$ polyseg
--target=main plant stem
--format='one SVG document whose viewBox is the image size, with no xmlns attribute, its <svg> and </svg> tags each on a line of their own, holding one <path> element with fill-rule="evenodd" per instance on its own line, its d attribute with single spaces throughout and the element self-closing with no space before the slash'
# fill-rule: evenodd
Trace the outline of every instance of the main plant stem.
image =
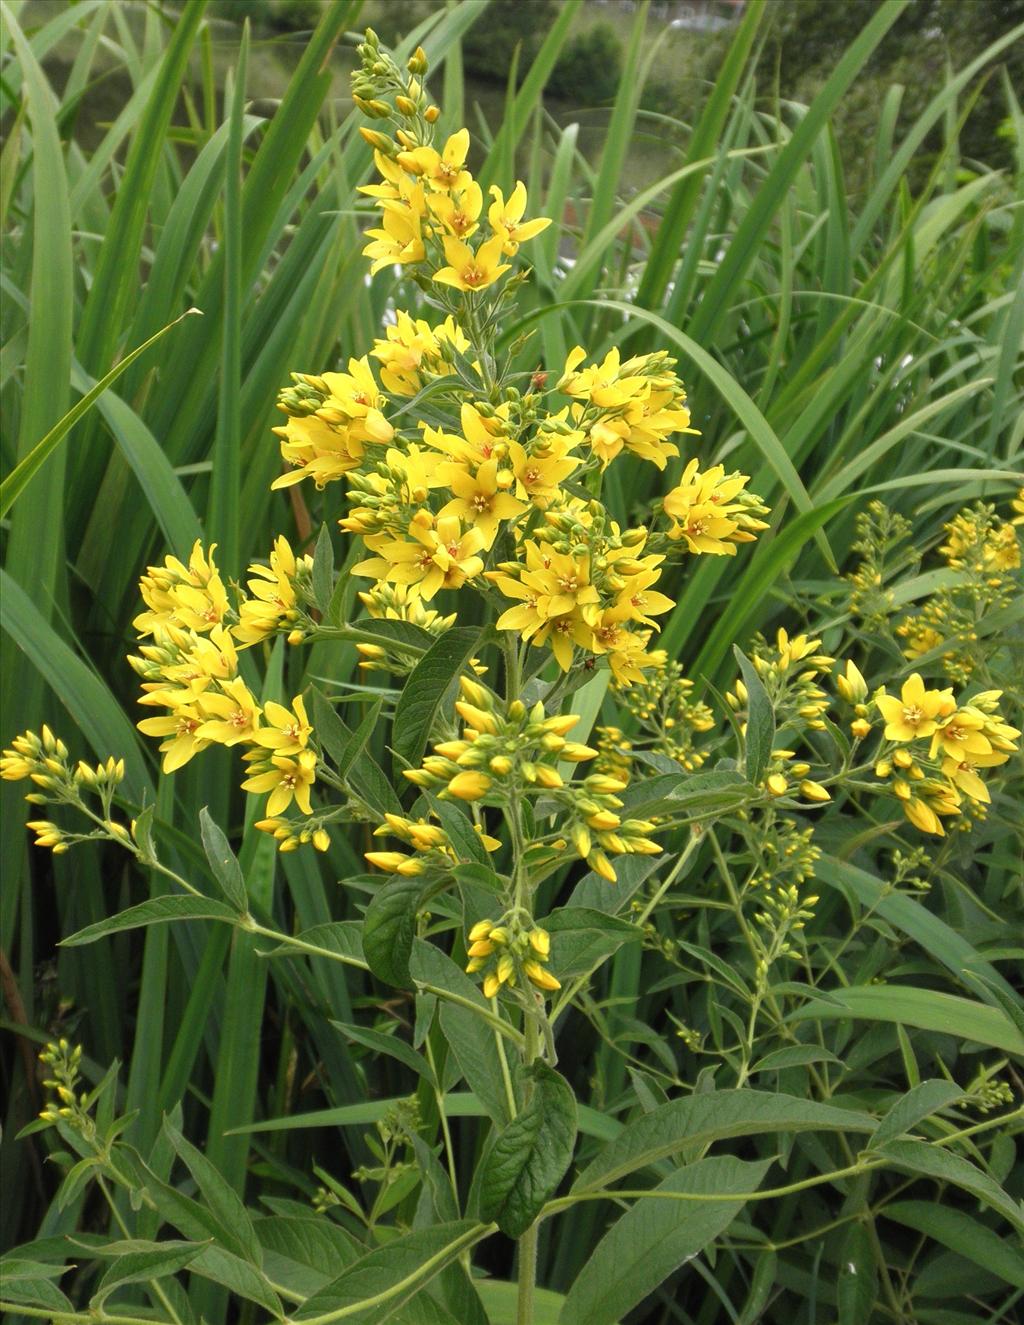
<svg viewBox="0 0 1024 1325">
<path fill-rule="evenodd" d="M 534 1297 L 536 1278 L 539 1221 L 535 1221 L 518 1240 L 518 1285 L 516 1325 L 534 1325 Z M 540 1040 L 536 1016 L 532 1011 L 527 1011 L 524 1028 L 525 1042 L 523 1053 L 524 1065 L 528 1067 L 537 1056 Z"/>
</svg>

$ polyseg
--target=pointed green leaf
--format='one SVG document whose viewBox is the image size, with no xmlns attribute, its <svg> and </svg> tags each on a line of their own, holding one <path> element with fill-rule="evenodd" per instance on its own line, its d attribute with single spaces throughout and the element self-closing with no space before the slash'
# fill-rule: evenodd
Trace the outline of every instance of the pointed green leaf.
<svg viewBox="0 0 1024 1325">
<path fill-rule="evenodd" d="M 479 1204 L 481 1219 L 495 1222 L 508 1237 L 518 1238 L 531 1226 L 545 1203 L 553 1194 L 571 1163 L 577 1132 L 576 1101 L 572 1089 L 561 1075 L 543 1063 L 536 1063 L 530 1070 L 532 1092 L 526 1105 L 498 1136 L 488 1157 L 480 1189 Z"/>
</svg>

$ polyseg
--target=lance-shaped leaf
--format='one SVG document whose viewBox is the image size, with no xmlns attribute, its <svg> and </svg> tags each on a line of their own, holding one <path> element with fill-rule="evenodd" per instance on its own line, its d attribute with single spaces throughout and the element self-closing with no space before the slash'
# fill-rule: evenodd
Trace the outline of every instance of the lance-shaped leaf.
<svg viewBox="0 0 1024 1325">
<path fill-rule="evenodd" d="M 508 1237 L 518 1238 L 528 1229 L 557 1187 L 571 1162 L 577 1131 L 576 1102 L 572 1090 L 561 1075 L 543 1064 L 535 1064 L 531 1070 L 533 1089 L 528 1103 L 499 1135 L 488 1158 L 480 1189 L 480 1214 L 483 1219 L 495 1222 Z"/>
<path fill-rule="evenodd" d="M 456 627 L 445 632 L 425 653 L 409 676 L 396 707 L 393 730 L 393 746 L 398 767 L 415 766 L 420 762 L 439 710 L 447 708 L 455 696 L 459 675 L 479 646 L 481 635 L 480 629 Z"/>
<path fill-rule="evenodd" d="M 370 969 L 377 978 L 393 986 L 406 988 L 410 985 L 409 964 L 415 932 L 416 915 L 424 889 L 423 879 L 397 876 L 390 880 L 372 900 L 365 915 L 363 935 L 363 952 Z"/>
<path fill-rule="evenodd" d="M 708 1158 L 674 1171 L 657 1186 L 652 1197 L 639 1199 L 609 1229 L 585 1264 L 570 1291 L 559 1319 L 561 1325 L 612 1325 L 727 1228 L 745 1204 L 742 1195 L 757 1190 L 772 1161 L 745 1162 L 730 1156 Z M 719 1199 L 735 1192 L 737 1200 Z M 715 1199 L 700 1201 L 703 1192 Z"/>
<path fill-rule="evenodd" d="M 759 784 L 767 767 L 774 741 L 776 723 L 772 706 L 760 677 L 750 660 L 734 645 L 734 654 L 740 669 L 747 696 L 748 715 L 745 734 L 745 769 L 748 779 L 755 784 Z"/>
</svg>

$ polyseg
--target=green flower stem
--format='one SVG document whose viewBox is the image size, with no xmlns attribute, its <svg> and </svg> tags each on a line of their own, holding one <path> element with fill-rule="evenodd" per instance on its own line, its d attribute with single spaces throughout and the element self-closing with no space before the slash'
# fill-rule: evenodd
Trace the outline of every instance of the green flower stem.
<svg viewBox="0 0 1024 1325">
<path fill-rule="evenodd" d="M 124 1239 L 131 1239 L 131 1233 L 124 1221 L 117 1207 L 110 1190 L 102 1174 L 97 1174 L 97 1184 L 101 1191 L 115 1221 Z M 171 1301 L 157 1279 L 151 1279 L 144 1282 L 159 1300 L 164 1309 L 168 1312 L 175 1325 L 182 1325 L 181 1318 L 175 1310 Z"/>
<path fill-rule="evenodd" d="M 313 956 L 318 956 L 364 970 L 369 970 L 368 964 L 363 960 L 326 949 L 264 926 L 249 916 L 239 922 L 240 926 L 249 932 L 271 939 L 280 944 Z M 525 1043 L 524 1035 L 501 1018 L 484 1009 L 476 1002 L 453 992 L 431 984 L 417 982 L 418 988 L 425 992 L 461 1006 L 485 1020 L 497 1030 L 519 1046 Z"/>
<path fill-rule="evenodd" d="M 335 1321 L 362 1314 L 370 1309 L 384 1304 L 420 1283 L 424 1283 L 442 1268 L 444 1264 L 497 1230 L 497 1224 L 479 1224 L 456 1239 L 419 1266 L 411 1273 L 378 1294 L 348 1305 L 338 1310 L 324 1313 L 306 1320 L 305 1325 L 331 1325 Z"/>
<path fill-rule="evenodd" d="M 710 1201 L 731 1201 L 744 1202 L 780 1198 L 820 1185 L 856 1176 L 886 1166 L 884 1157 L 875 1160 L 865 1159 L 849 1166 L 781 1187 L 742 1194 L 712 1193 L 689 1193 L 651 1190 L 647 1189 L 601 1190 L 568 1195 L 548 1203 L 541 1211 L 540 1219 L 560 1213 L 583 1201 L 599 1200 L 654 1199 L 701 1202 Z"/>
<path fill-rule="evenodd" d="M 43 1308 L 35 1307 L 15 1302 L 0 1300 L 0 1313 L 25 1316 L 59 1322 L 69 1322 L 69 1325 L 174 1325 L 174 1321 L 164 1321 L 154 1317 L 140 1317 L 117 1315 L 90 1310 L 83 1312 L 57 1310 L 51 1307 Z"/>
<path fill-rule="evenodd" d="M 423 647 L 404 641 L 380 635 L 348 625 L 333 627 L 320 626 L 306 638 L 309 643 L 331 640 L 338 640 L 357 643 L 364 643 L 406 654 L 416 658 L 421 657 L 426 651 Z"/>
<path fill-rule="evenodd" d="M 534 1325 L 534 1298 L 537 1264 L 538 1231 L 541 1214 L 518 1240 L 518 1285 L 516 1325 Z M 528 1067 L 538 1055 L 540 1043 L 536 1013 L 531 1009 L 527 1011 L 525 1019 L 526 1042 L 523 1053 L 524 1065 Z"/>
</svg>

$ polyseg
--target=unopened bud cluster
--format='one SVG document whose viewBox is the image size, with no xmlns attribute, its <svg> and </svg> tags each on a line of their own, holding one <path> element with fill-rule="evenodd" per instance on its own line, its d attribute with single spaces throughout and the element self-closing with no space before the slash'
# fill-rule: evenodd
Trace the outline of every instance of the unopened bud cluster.
<svg viewBox="0 0 1024 1325">
<path fill-rule="evenodd" d="M 53 1094 L 39 1114 L 42 1120 L 52 1124 L 63 1123 L 73 1126 L 78 1132 L 87 1130 L 93 1125 L 88 1113 L 89 1098 L 87 1093 L 78 1090 L 80 1061 L 82 1056 L 82 1046 L 71 1046 L 66 1038 L 48 1043 L 39 1055 L 39 1060 L 48 1075 L 42 1082 L 43 1087 Z"/>
<path fill-rule="evenodd" d="M 467 973 L 484 972 L 483 989 L 486 998 L 494 997 L 504 985 L 514 989 L 526 980 L 541 991 L 550 992 L 559 989 L 561 984 L 546 967 L 550 954 L 550 935 L 516 910 L 502 917 L 499 921 L 483 920 L 472 927 L 469 933 Z"/>
<path fill-rule="evenodd" d="M 456 708 L 465 725 L 461 738 L 440 743 L 419 769 L 405 770 L 405 776 L 416 785 L 444 797 L 501 806 L 523 795 L 546 795 L 561 812 L 553 850 L 564 850 L 568 845 L 604 879 L 616 881 L 610 855 L 634 853 L 655 855 L 661 848 L 648 836 L 656 827 L 650 820 L 624 819 L 618 813 L 623 803 L 617 794 L 625 789 L 625 782 L 598 772 L 568 783 L 557 765 L 581 763 L 596 758 L 598 750 L 566 738 L 579 720 L 575 714 L 546 716 L 540 702 L 528 710 L 521 700 L 501 704 L 485 687 L 463 676 Z"/>
<path fill-rule="evenodd" d="M 407 149 L 431 142 L 431 127 L 440 118 L 440 108 L 429 101 L 422 82 L 428 70 L 428 59 L 422 47 L 417 47 L 403 71 L 388 52 L 381 47 L 379 38 L 372 28 L 366 28 L 363 42 L 356 46 L 361 65 L 352 73 L 352 98 L 358 109 L 370 119 L 392 122 L 398 141 Z M 387 152 L 391 141 L 385 134 L 364 127 L 362 136 L 378 150 Z"/>
<path fill-rule="evenodd" d="M 98 825 L 96 830 L 86 834 L 69 832 L 48 819 L 30 820 L 27 826 L 36 834 L 36 845 L 61 854 L 80 841 L 107 837 L 125 845 L 133 845 L 129 829 L 111 819 L 111 807 L 114 796 L 125 775 L 125 760 L 112 757 L 94 767 L 80 760 L 72 768 L 67 747 L 45 724 L 39 734 L 29 731 L 17 736 L 0 757 L 0 778 L 10 781 L 30 779 L 38 789 L 27 794 L 25 798 L 31 805 L 64 804 L 85 812 Z M 99 801 L 98 813 L 88 809 L 84 796 L 95 796 Z"/>
<path fill-rule="evenodd" d="M 449 870 L 462 859 L 444 827 L 425 818 L 411 819 L 391 813 L 384 813 L 384 821 L 374 832 L 374 837 L 393 836 L 413 849 L 411 854 L 398 851 L 372 851 L 364 854 L 367 861 L 378 868 L 408 877 L 426 874 L 430 869 Z M 485 833 L 480 825 L 476 825 L 476 832 L 487 852 L 496 851 L 501 845 L 500 840 Z"/>
</svg>

